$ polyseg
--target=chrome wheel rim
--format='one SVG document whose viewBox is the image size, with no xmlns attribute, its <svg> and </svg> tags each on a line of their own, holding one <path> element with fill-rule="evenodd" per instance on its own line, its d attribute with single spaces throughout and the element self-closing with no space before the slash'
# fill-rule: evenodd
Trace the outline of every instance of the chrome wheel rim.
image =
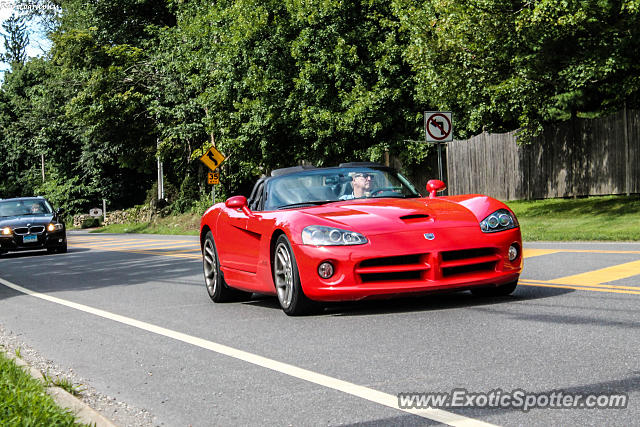
<svg viewBox="0 0 640 427">
<path fill-rule="evenodd" d="M 275 282 L 278 299 L 282 307 L 286 309 L 290 306 L 293 294 L 293 262 L 289 251 L 287 247 L 284 243 L 279 243 L 276 249 L 275 258 Z"/>
<path fill-rule="evenodd" d="M 212 240 L 206 239 L 203 250 L 203 262 L 205 281 L 206 286 L 207 290 L 210 295 L 214 295 L 218 282 L 218 277 L 217 262 L 214 248 Z"/>
</svg>

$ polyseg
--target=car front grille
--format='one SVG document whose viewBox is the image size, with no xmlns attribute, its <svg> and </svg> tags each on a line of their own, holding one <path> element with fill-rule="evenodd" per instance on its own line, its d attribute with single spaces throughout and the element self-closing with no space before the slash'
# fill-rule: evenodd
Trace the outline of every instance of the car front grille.
<svg viewBox="0 0 640 427">
<path fill-rule="evenodd" d="M 494 271 L 499 258 L 494 248 L 475 248 L 471 249 L 452 251 L 446 251 L 441 253 L 442 260 L 440 265 L 442 277 L 447 278 L 473 273 Z"/>
<path fill-rule="evenodd" d="M 369 259 L 362 261 L 356 269 L 356 273 L 360 278 L 363 283 L 397 281 L 411 281 L 424 279 L 426 273 L 431 267 L 427 261 L 429 254 L 411 254 L 402 256 L 386 257 Z"/>
<path fill-rule="evenodd" d="M 33 226 L 31 227 L 19 227 L 14 229 L 14 233 L 18 235 L 37 234 L 44 232 L 45 227 L 43 226 Z"/>
<path fill-rule="evenodd" d="M 454 278 L 479 273 L 489 273 L 494 271 L 500 258 L 495 248 L 473 248 L 471 249 L 415 254 L 367 259 L 360 262 L 354 270 L 361 283 L 422 281 Z"/>
</svg>

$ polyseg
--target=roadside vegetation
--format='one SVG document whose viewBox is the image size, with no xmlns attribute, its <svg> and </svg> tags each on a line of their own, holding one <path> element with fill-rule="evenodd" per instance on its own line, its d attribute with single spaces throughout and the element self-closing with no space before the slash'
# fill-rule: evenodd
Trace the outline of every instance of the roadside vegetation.
<svg viewBox="0 0 640 427">
<path fill-rule="evenodd" d="M 33 378 L 0 350 L 0 418 L 2 426 L 14 427 L 23 426 L 69 426 L 82 425 L 77 423 L 74 416 L 70 411 L 60 408 L 46 392 L 44 383 Z"/>
<path fill-rule="evenodd" d="M 515 212 L 520 223 L 524 241 L 640 241 L 640 195 L 632 196 L 610 196 L 568 199 L 553 199 L 529 201 L 507 201 L 507 205 Z M 150 222 L 115 224 L 90 230 L 94 233 L 133 233 L 198 235 L 201 212 L 194 210 L 188 213 L 168 215 Z"/>
<path fill-rule="evenodd" d="M 163 161 L 166 201 L 182 213 L 210 191 L 199 156 L 213 144 L 228 157 L 221 170 L 219 197 L 248 193 L 256 178 L 274 169 L 307 162 L 321 166 L 352 161 L 398 159 L 406 176 L 423 176 L 436 149 L 424 143 L 424 111 L 450 110 L 455 118 L 455 138 L 462 139 L 481 133 L 519 130 L 519 142 L 529 141 L 548 124 L 580 117 L 599 117 L 625 108 L 640 109 L 640 24 L 640 0 L 533 1 L 366 0 L 322 1 L 240 0 L 226 1 L 81 0 L 39 1 L 36 9 L 29 0 L 16 0 L 15 15 L 3 23 L 1 31 L 7 50 L 1 57 L 8 67 L 0 87 L 0 197 L 41 194 L 70 214 L 86 213 L 106 200 L 109 211 L 142 204 L 157 177 L 157 158 Z M 45 20 L 51 51 L 37 59 L 26 56 L 27 27 L 36 19 Z"/>
<path fill-rule="evenodd" d="M 568 199 L 553 199 L 530 201 L 512 201 L 507 203 L 516 214 L 521 226 L 524 241 L 568 241 L 579 240 L 636 241 L 640 240 L 640 198 L 637 194 L 633 196 L 611 196 Z"/>
<path fill-rule="evenodd" d="M 113 224 L 93 229 L 89 232 L 96 233 L 132 233 L 155 234 L 178 235 L 198 235 L 200 223 L 201 214 L 195 213 L 184 213 L 180 214 L 171 214 L 168 216 L 156 219 L 150 222 L 146 222 L 119 224 Z"/>
</svg>

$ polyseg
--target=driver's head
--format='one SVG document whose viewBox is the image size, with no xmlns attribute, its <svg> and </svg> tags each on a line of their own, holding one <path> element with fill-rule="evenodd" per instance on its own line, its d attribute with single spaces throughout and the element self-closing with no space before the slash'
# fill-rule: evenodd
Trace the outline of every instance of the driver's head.
<svg viewBox="0 0 640 427">
<path fill-rule="evenodd" d="M 38 203 L 36 202 L 32 204 L 30 209 L 32 213 L 39 213 L 43 212 L 41 205 Z"/>
<path fill-rule="evenodd" d="M 352 183 L 354 195 L 356 197 L 363 197 L 366 192 L 370 191 L 371 187 L 372 179 L 373 178 L 371 174 L 358 172 L 352 175 Z"/>
</svg>

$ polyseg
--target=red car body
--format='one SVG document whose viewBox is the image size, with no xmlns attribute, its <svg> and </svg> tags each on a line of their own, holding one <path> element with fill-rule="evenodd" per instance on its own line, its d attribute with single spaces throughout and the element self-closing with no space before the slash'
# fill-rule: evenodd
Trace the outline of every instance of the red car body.
<svg viewBox="0 0 640 427">
<path fill-rule="evenodd" d="M 515 284 L 523 267 L 521 233 L 514 214 L 500 201 L 481 195 L 434 197 L 436 188 L 431 181 L 431 197 L 394 198 L 390 197 L 339 200 L 323 204 L 271 210 L 251 210 L 243 196 L 236 196 L 207 210 L 201 221 L 201 241 L 204 245 L 207 233 L 211 232 L 217 251 L 219 266 L 227 286 L 244 291 L 276 295 L 273 267 L 275 243 L 282 233 L 289 239 L 304 296 L 315 301 L 339 301 L 480 288 L 498 288 L 503 285 Z M 303 229 L 312 225 L 354 231 L 366 237 L 367 243 L 347 246 L 323 246 L 303 243 Z M 479 223 L 498 210 L 507 210 L 513 217 L 514 227 L 502 231 L 484 233 Z M 325 280 L 319 273 L 319 265 L 328 261 L 333 267 L 333 275 Z"/>
</svg>

